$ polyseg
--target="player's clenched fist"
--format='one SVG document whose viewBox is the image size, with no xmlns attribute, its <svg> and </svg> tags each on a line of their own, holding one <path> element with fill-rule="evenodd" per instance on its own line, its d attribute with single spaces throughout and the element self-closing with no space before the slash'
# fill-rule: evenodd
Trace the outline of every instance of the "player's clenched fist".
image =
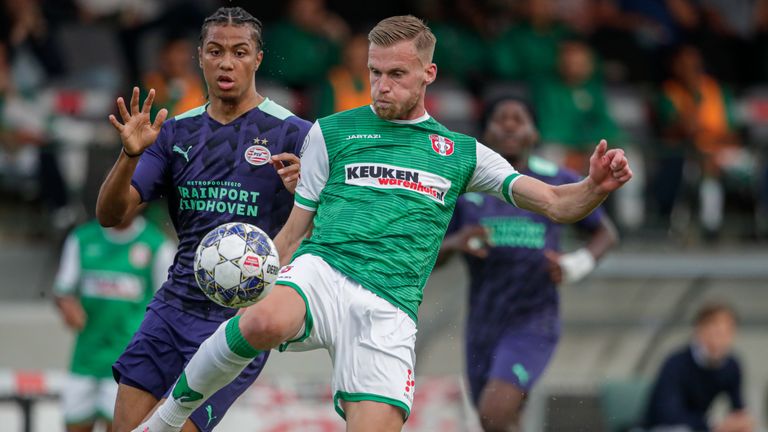
<svg viewBox="0 0 768 432">
<path fill-rule="evenodd" d="M 589 179 L 593 182 L 599 193 L 606 194 L 616 190 L 631 179 L 633 174 L 623 150 L 619 149 L 614 149 L 608 150 L 606 140 L 601 140 L 590 159 Z"/>
</svg>

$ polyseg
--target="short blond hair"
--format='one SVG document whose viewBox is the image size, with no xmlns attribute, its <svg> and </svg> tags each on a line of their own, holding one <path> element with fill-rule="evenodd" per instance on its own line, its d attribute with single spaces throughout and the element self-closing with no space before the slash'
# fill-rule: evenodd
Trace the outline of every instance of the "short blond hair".
<svg viewBox="0 0 768 432">
<path fill-rule="evenodd" d="M 421 58 L 428 64 L 432 62 L 436 42 L 436 38 L 429 27 L 420 19 L 412 15 L 403 15 L 401 16 L 395 16 L 383 19 L 371 30 L 368 36 L 369 42 L 382 47 L 388 47 L 404 41 L 413 41 L 418 52 Z"/>
</svg>

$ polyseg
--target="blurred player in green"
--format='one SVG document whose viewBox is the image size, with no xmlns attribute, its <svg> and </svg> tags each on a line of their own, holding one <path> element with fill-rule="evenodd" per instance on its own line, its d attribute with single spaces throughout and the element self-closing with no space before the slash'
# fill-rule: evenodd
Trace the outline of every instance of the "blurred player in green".
<svg viewBox="0 0 768 432">
<path fill-rule="evenodd" d="M 77 333 L 69 374 L 62 395 L 62 406 L 68 432 L 90 432 L 99 420 L 106 422 L 106 431 L 110 432 L 118 385 L 112 376 L 112 364 L 123 351 L 143 319 L 145 309 L 155 292 L 165 280 L 175 252 L 175 247 L 158 228 L 135 215 L 114 228 L 103 228 L 94 220 L 75 228 L 65 241 L 60 264 L 54 287 L 57 306 L 66 325 Z"/>
</svg>

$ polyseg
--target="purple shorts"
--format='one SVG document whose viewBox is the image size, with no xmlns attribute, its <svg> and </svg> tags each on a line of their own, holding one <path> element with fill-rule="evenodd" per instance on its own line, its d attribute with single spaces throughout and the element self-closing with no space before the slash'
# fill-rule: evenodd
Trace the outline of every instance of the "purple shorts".
<svg viewBox="0 0 768 432">
<path fill-rule="evenodd" d="M 207 338 L 220 326 L 221 322 L 205 320 L 186 313 L 158 301 L 153 301 L 149 306 L 143 322 L 124 352 L 113 365 L 113 375 L 118 382 L 147 391 L 159 399 L 166 397 L 187 363 L 203 341 Z M 198 409 L 191 415 L 191 420 L 201 432 L 211 431 L 219 422 L 231 405 L 256 379 L 265 365 L 269 352 L 265 352 L 255 359 L 235 380 L 212 396 Z"/>
<path fill-rule="evenodd" d="M 551 359 L 556 347 L 559 336 L 559 322 L 548 326 L 550 330 L 542 331 L 541 327 L 524 324 L 505 329 L 500 337 L 489 343 L 485 343 L 469 340 L 466 347 L 466 355 L 467 373 L 472 399 L 476 405 L 479 401 L 482 391 L 490 379 L 497 379 L 510 383 L 527 393 L 531 390 L 543 373 Z"/>
</svg>

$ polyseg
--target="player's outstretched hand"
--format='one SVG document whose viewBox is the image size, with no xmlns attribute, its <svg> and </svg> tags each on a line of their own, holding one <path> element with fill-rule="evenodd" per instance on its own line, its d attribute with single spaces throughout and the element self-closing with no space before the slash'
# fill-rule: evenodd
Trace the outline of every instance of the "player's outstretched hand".
<svg viewBox="0 0 768 432">
<path fill-rule="evenodd" d="M 287 190 L 294 194 L 300 175 L 300 161 L 299 157 L 291 153 L 280 153 L 271 157 L 269 163 L 273 165 Z"/>
<path fill-rule="evenodd" d="M 449 250 L 457 251 L 475 256 L 481 258 L 487 258 L 489 251 L 488 249 L 491 245 L 488 232 L 483 226 L 477 225 L 468 225 L 463 227 L 455 233 L 446 237 L 443 243 L 443 247 Z"/>
<path fill-rule="evenodd" d="M 560 264 L 560 260 L 561 254 L 553 250 L 547 249 L 543 251 L 547 262 L 551 280 L 556 284 L 561 284 L 563 280 L 563 270 Z"/>
<path fill-rule="evenodd" d="M 600 141 L 590 159 L 589 178 L 593 181 L 600 194 L 609 193 L 617 189 L 630 180 L 633 175 L 627 159 L 622 149 L 614 149 L 608 150 L 606 139 Z"/>
<path fill-rule="evenodd" d="M 134 86 L 130 102 L 130 112 L 127 108 L 124 100 L 121 96 L 117 100 L 118 111 L 122 119 L 122 123 L 119 122 L 114 115 L 109 115 L 109 120 L 114 127 L 119 132 L 125 153 L 129 156 L 138 156 L 155 141 L 160 131 L 162 125 L 169 112 L 165 109 L 160 110 L 155 118 L 154 122 L 150 122 L 150 111 L 155 95 L 155 89 L 150 89 L 148 94 L 140 111 L 139 108 L 139 88 Z"/>
</svg>

